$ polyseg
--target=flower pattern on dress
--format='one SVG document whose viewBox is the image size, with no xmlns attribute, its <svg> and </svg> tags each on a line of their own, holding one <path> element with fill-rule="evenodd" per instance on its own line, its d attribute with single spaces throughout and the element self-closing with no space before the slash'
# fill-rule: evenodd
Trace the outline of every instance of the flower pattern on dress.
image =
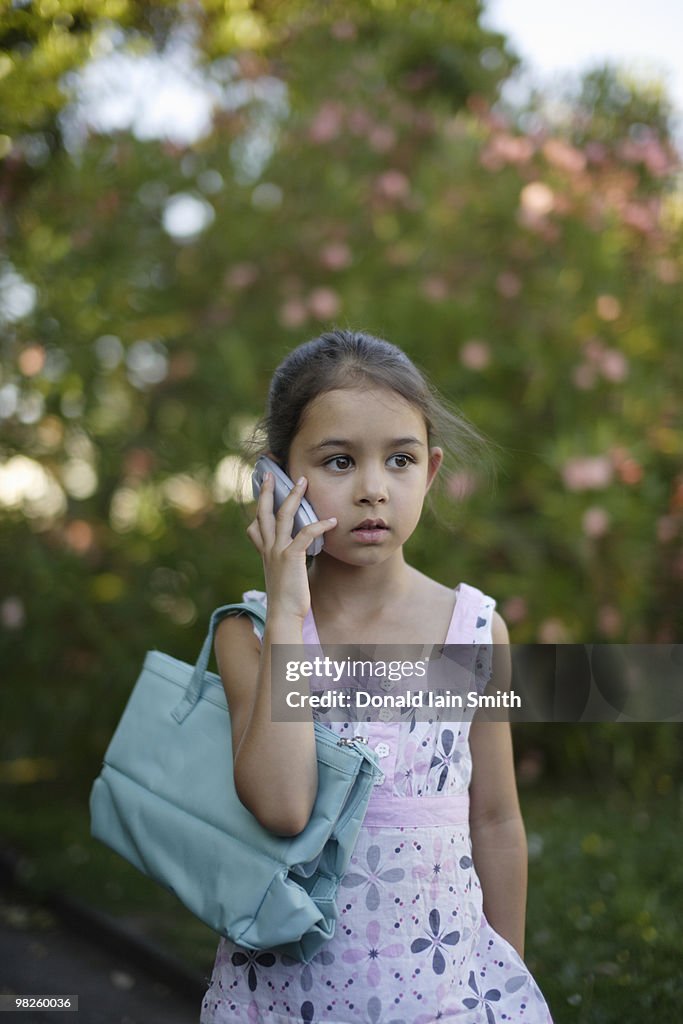
<svg viewBox="0 0 683 1024">
<path fill-rule="evenodd" d="M 450 855 L 450 851 L 446 851 L 441 836 L 437 836 L 434 842 L 432 861 L 423 860 L 412 869 L 412 878 L 429 882 L 429 897 L 433 903 L 438 897 L 439 891 L 443 883 L 443 877 L 449 877 L 455 869 L 455 861 Z"/>
<path fill-rule="evenodd" d="M 236 966 L 245 968 L 247 973 L 248 983 L 250 991 L 255 991 L 257 986 L 257 967 L 271 967 L 276 963 L 276 958 L 273 953 L 265 951 L 263 952 L 248 950 L 237 950 L 232 954 L 231 961 Z"/>
<path fill-rule="evenodd" d="M 441 931 L 441 922 L 439 910 L 435 908 L 430 911 L 429 918 L 429 927 L 431 932 L 427 938 L 419 938 L 413 941 L 410 948 L 412 953 L 419 953 L 429 949 L 432 954 L 432 968 L 435 974 L 442 975 L 446 968 L 446 962 L 442 950 L 445 945 L 452 946 L 458 943 L 460 939 L 460 932 L 456 930 L 446 933 L 445 929 Z"/>
<path fill-rule="evenodd" d="M 487 1024 L 496 1024 L 497 1018 L 491 1006 L 491 1002 L 498 1002 L 501 997 L 501 992 L 497 989 L 493 988 L 488 990 L 482 994 L 477 985 L 474 972 L 470 971 L 468 982 L 469 988 L 475 993 L 475 997 L 470 997 L 463 999 L 463 1004 L 469 1009 L 473 1009 L 480 1006 L 485 1009 Z"/>
<path fill-rule="evenodd" d="M 371 911 L 376 911 L 380 904 L 380 891 L 384 883 L 400 881 L 404 876 L 404 870 L 399 868 L 393 868 L 383 871 L 380 865 L 381 849 L 378 845 L 371 845 L 366 854 L 367 870 L 363 868 L 355 871 L 348 871 L 342 880 L 341 885 L 345 887 L 354 887 L 362 885 L 366 887 L 365 902 L 367 909 Z M 353 863 L 355 858 L 351 858 Z"/>
<path fill-rule="evenodd" d="M 315 965 L 320 965 L 324 967 L 328 967 L 335 961 L 335 955 L 323 947 L 312 959 L 310 963 L 304 964 L 299 967 L 300 973 L 300 981 L 301 987 L 304 992 L 308 992 L 312 989 L 314 982 L 314 973 Z M 283 965 L 290 967 L 297 965 L 301 962 L 283 953 L 282 960 Z"/>
<path fill-rule="evenodd" d="M 385 1013 L 382 1002 L 378 997 L 373 995 L 367 1002 L 367 1014 L 370 1024 L 408 1024 L 403 1018 L 399 1019 L 393 1016 L 388 1016 L 393 1013 L 393 1007 L 388 1007 Z"/>
<path fill-rule="evenodd" d="M 452 762 L 457 763 L 461 757 L 461 753 L 454 742 L 454 731 L 448 728 L 443 728 L 440 733 L 439 742 L 440 747 L 432 757 L 429 770 L 440 769 L 438 776 L 437 792 L 441 792 L 444 788 Z"/>
<path fill-rule="evenodd" d="M 397 943 L 393 942 L 386 945 L 381 945 L 381 927 L 379 921 L 375 919 L 368 922 L 366 929 L 367 944 L 346 949 L 342 956 L 342 961 L 351 964 L 367 961 L 367 983 L 373 987 L 378 987 L 381 978 L 380 960 L 400 957 L 404 950 L 403 943 Z"/>
</svg>

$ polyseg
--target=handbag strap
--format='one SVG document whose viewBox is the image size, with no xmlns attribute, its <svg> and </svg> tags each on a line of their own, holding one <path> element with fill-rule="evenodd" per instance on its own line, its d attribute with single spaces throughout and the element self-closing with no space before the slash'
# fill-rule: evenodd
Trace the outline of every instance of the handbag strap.
<svg viewBox="0 0 683 1024">
<path fill-rule="evenodd" d="M 184 695 L 179 704 L 172 710 L 171 714 L 176 721 L 181 723 L 196 705 L 201 695 L 204 679 L 213 645 L 215 630 L 222 619 L 230 615 L 246 613 L 255 624 L 265 625 L 265 610 L 261 604 L 253 602 L 243 602 L 221 606 L 212 613 L 207 634 L 202 647 L 191 678 Z"/>
</svg>

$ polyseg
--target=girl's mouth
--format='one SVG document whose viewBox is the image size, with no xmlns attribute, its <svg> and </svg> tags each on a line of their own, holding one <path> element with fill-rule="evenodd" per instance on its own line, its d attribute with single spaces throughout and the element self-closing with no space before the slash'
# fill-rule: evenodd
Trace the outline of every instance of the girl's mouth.
<svg viewBox="0 0 683 1024">
<path fill-rule="evenodd" d="M 354 536 L 360 541 L 370 543 L 375 543 L 382 540 L 388 533 L 389 529 L 383 520 L 365 520 L 351 531 Z"/>
</svg>

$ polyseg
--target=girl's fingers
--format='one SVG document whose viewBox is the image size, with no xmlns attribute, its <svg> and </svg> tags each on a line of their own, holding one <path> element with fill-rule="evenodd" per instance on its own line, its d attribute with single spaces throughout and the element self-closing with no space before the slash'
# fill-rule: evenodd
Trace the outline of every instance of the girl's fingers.
<svg viewBox="0 0 683 1024">
<path fill-rule="evenodd" d="M 260 553 L 263 553 L 264 545 L 261 530 L 258 521 L 254 520 L 249 526 L 246 531 L 248 537 Z"/>
<path fill-rule="evenodd" d="M 275 517 L 276 525 L 276 539 L 286 546 L 291 541 L 294 516 L 304 495 L 307 485 L 306 477 L 301 477 L 282 503 Z"/>
<path fill-rule="evenodd" d="M 258 501 L 255 521 L 259 527 L 262 540 L 266 540 L 269 544 L 273 543 L 275 536 L 275 525 L 273 513 L 274 497 L 273 477 L 271 473 L 266 473 L 264 477 Z"/>
<path fill-rule="evenodd" d="M 338 523 L 335 517 L 318 521 L 303 528 L 292 541 L 290 547 L 293 551 L 306 550 L 314 538 L 319 536 L 335 528 Z"/>
</svg>

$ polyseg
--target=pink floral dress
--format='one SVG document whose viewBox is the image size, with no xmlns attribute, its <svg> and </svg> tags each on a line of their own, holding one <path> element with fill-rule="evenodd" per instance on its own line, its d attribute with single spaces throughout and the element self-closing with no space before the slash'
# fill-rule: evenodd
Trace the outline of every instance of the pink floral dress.
<svg viewBox="0 0 683 1024">
<path fill-rule="evenodd" d="M 343 877 L 338 896 L 339 918 L 334 936 L 308 965 L 273 951 L 249 951 L 222 937 L 201 1012 L 200 1024 L 294 1024 L 430 1024 L 437 1021 L 456 1021 L 460 1024 L 553 1024 L 542 993 L 516 950 L 490 926 L 482 910 L 482 890 L 473 864 L 468 816 L 471 763 L 468 713 L 459 722 L 414 720 L 363 722 L 362 731 L 379 756 L 386 780 L 375 788 L 347 874 Z M 460 582 L 446 643 L 484 645 L 477 656 L 477 686 L 489 680 L 494 600 L 470 585 Z M 304 625 L 304 644 L 320 645 L 311 611 Z M 340 736 L 361 732 L 358 723 L 346 721 L 328 723 Z M 242 599 L 266 603 L 266 594 L 250 590 Z"/>
</svg>

